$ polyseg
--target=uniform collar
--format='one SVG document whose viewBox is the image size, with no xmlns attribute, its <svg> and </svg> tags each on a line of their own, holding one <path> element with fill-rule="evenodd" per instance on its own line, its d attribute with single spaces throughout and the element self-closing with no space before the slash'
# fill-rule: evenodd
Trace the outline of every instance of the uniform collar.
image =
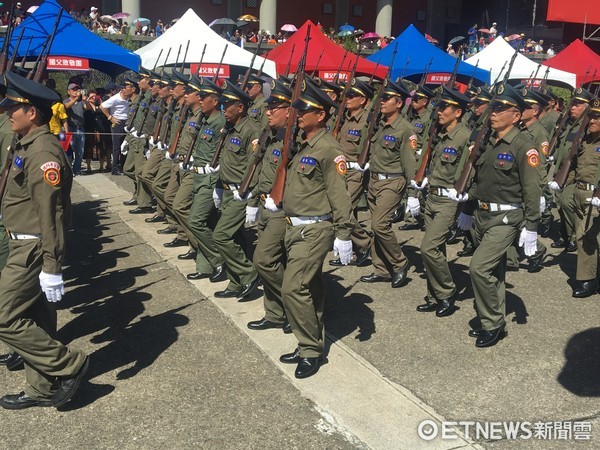
<svg viewBox="0 0 600 450">
<path fill-rule="evenodd" d="M 216 112 L 205 118 L 205 120 L 208 125 L 212 125 L 218 119 L 221 114 L 218 110 L 217 112 Z"/>
<path fill-rule="evenodd" d="M 347 120 L 350 121 L 357 122 L 358 124 L 362 118 L 365 113 L 366 115 L 366 111 L 365 108 L 362 108 L 357 114 L 353 115 L 347 114 Z"/>
<path fill-rule="evenodd" d="M 520 131 L 518 127 L 514 126 L 501 140 L 509 144 L 510 144 L 519 133 Z"/>
<path fill-rule="evenodd" d="M 31 143 L 38 137 L 46 133 L 50 133 L 48 125 L 45 124 L 41 126 L 30 132 L 19 140 L 19 145 L 22 147 L 27 145 Z"/>
<path fill-rule="evenodd" d="M 458 122 L 457 124 L 450 132 L 444 133 L 450 139 L 454 139 L 454 138 L 460 129 L 465 126 L 461 123 L 463 122 Z"/>
<path fill-rule="evenodd" d="M 240 133 L 242 129 L 247 122 L 251 118 L 248 116 L 246 116 L 236 124 L 233 128 L 233 131 L 234 129 L 236 133 Z"/>
<path fill-rule="evenodd" d="M 325 135 L 327 134 L 327 132 L 326 128 L 323 128 L 308 139 L 304 141 L 307 145 L 311 147 L 311 148 L 315 146 L 320 139 Z"/>
<path fill-rule="evenodd" d="M 395 130 L 399 128 L 404 119 L 401 114 L 398 114 L 397 118 L 391 123 L 387 124 L 389 123 L 384 122 L 384 127 L 389 127 Z"/>
</svg>

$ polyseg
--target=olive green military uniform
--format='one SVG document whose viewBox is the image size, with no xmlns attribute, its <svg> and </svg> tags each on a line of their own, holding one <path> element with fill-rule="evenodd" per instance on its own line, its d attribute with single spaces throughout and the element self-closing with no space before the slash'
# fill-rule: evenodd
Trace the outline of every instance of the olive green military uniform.
<svg viewBox="0 0 600 450">
<path fill-rule="evenodd" d="M 346 159 L 347 163 L 356 163 L 361 150 L 362 137 L 366 132 L 368 113 L 364 108 L 353 115 L 347 114 L 346 119 L 340 130 L 338 137 L 342 151 Z M 353 213 L 352 218 L 354 227 L 352 231 L 351 237 L 355 250 L 364 253 L 370 249 L 371 245 L 371 238 L 369 235 L 357 220 L 357 210 L 364 191 L 364 182 L 363 184 L 364 172 L 348 167 L 346 177 L 347 186 L 352 204 L 352 209 Z"/>
<path fill-rule="evenodd" d="M 560 117 L 560 113 L 554 110 L 551 110 L 544 114 L 539 120 L 541 124 L 547 132 L 550 137 L 555 133 L 556 125 Z"/>
<path fill-rule="evenodd" d="M 265 96 L 261 93 L 252 103 L 248 110 L 248 115 L 256 124 L 259 130 L 263 130 L 267 128 L 268 124 L 268 118 L 266 114 L 267 105 L 265 101 L 266 100 Z"/>
<path fill-rule="evenodd" d="M 213 199 L 213 191 L 219 178 L 219 173 L 205 173 L 204 167 L 211 161 L 217 146 L 221 139 L 226 120 L 220 112 L 215 112 L 211 116 L 202 118 L 200 125 L 200 134 L 193 152 L 193 167 L 194 171 L 193 184 L 193 201 L 189 212 L 188 227 L 193 234 L 197 243 L 196 273 L 211 273 L 213 269 L 223 264 L 223 260 L 213 240 L 213 230 L 217 220 L 217 212 Z"/>
<path fill-rule="evenodd" d="M 27 384 L 25 392 L 30 398 L 48 400 L 53 394 L 55 377 L 70 377 L 77 373 L 86 360 L 83 352 L 71 350 L 54 339 L 56 332 L 56 311 L 53 304 L 47 301 L 40 287 L 39 275 L 41 271 L 51 274 L 60 274 L 65 242 L 65 226 L 70 214 L 70 192 L 72 180 L 72 173 L 63 151 L 55 137 L 51 134 L 47 124 L 31 131 L 17 143 L 2 204 L 2 213 L 4 224 L 10 232 L 9 255 L 0 280 L 0 339 L 24 358 Z"/>
<path fill-rule="evenodd" d="M 470 274 L 474 292 L 476 309 L 481 320 L 482 329 L 488 332 L 505 326 L 505 286 L 506 252 L 518 236 L 524 223 L 526 230 L 537 231 L 539 216 L 539 203 L 541 192 L 539 184 L 539 153 L 529 135 L 514 127 L 501 139 L 492 138 L 475 165 L 475 176 L 470 195 L 478 199 L 478 208 L 475 213 L 473 226 L 477 247 L 470 264 Z"/>
<path fill-rule="evenodd" d="M 132 137 L 132 142 L 130 142 L 130 149 L 134 158 L 135 172 L 137 192 L 137 197 L 138 207 L 150 207 L 152 196 L 151 191 L 146 185 L 142 183 L 140 179 L 147 162 L 146 157 L 146 152 L 148 148 L 148 139 L 153 134 L 157 119 L 160 109 L 164 107 L 164 102 L 156 95 L 150 98 L 149 105 L 149 109 L 144 122 L 139 124 L 142 129 L 137 131 L 138 135 L 144 134 L 146 136 L 141 139 Z"/>
<path fill-rule="evenodd" d="M 417 138 L 412 125 L 399 115 L 393 122 L 389 124 L 382 121 L 377 131 L 371 139 L 370 170 L 371 172 L 367 199 L 371 216 L 371 227 L 374 234 L 371 255 L 374 268 L 374 274 L 383 277 L 390 277 L 391 273 L 399 272 L 407 267 L 408 261 L 402 251 L 392 227 L 391 217 L 393 212 L 397 209 L 406 188 L 407 180 L 414 177 L 416 170 L 415 150 L 417 145 Z"/>
<path fill-rule="evenodd" d="M 600 232 L 600 214 L 598 208 L 592 207 L 589 202 L 599 181 L 600 167 L 600 137 L 593 138 L 589 133 L 583 141 L 577 156 L 577 166 L 575 172 L 575 183 L 574 202 L 576 218 L 577 260 L 576 281 L 586 281 L 596 279 L 598 275 L 598 239 Z"/>
<path fill-rule="evenodd" d="M 255 251 L 253 257 L 253 261 L 255 268 L 262 280 L 264 292 L 264 299 L 265 319 L 274 323 L 283 323 L 285 316 L 281 291 L 283 282 L 285 266 L 285 246 L 284 241 L 287 223 L 284 211 L 272 212 L 264 207 L 264 200 L 271 190 L 276 177 L 276 170 L 281 162 L 283 149 L 283 137 L 286 129 L 281 129 L 272 134 L 263 158 L 257 184 L 253 191 L 253 196 L 260 198 L 258 224 L 258 237 Z"/>
<path fill-rule="evenodd" d="M 0 170 L 6 161 L 7 154 L 13 138 L 14 133 L 11 128 L 8 116 L 6 113 L 0 114 Z M 0 274 L 5 265 L 8 257 L 8 247 L 9 239 L 2 221 L 0 219 Z"/>
<path fill-rule="evenodd" d="M 135 155 L 140 154 L 143 159 L 143 149 L 145 145 L 145 138 L 137 138 L 130 134 L 125 137 L 129 143 L 128 148 L 128 153 L 123 166 L 123 170 L 126 176 L 127 176 L 133 180 L 135 189 L 134 198 L 137 200 L 140 188 L 138 185 L 136 173 L 136 164 L 139 160 L 139 157 Z M 135 113 L 135 117 L 131 126 L 137 130 L 138 137 L 141 133 L 140 127 L 145 120 L 144 118 L 149 114 L 151 104 L 152 96 L 150 89 L 149 89 L 137 96 L 142 98 L 141 99 Z M 150 205 L 142 205 L 146 206 Z"/>
<path fill-rule="evenodd" d="M 421 245 L 421 253 L 426 270 L 428 291 L 428 298 L 434 301 L 447 299 L 454 295 L 457 289 L 451 274 L 446 257 L 446 242 L 448 231 L 455 221 L 458 206 L 455 201 L 447 197 L 449 189 L 453 188 L 455 182 L 461 174 L 463 165 L 469 155 L 468 147 L 470 130 L 460 122 L 448 132 L 441 132 L 438 136 L 438 141 L 432 152 L 429 166 L 430 174 L 428 179 L 430 188 L 423 214 L 426 228 Z"/>
<path fill-rule="evenodd" d="M 220 183 L 224 189 L 221 206 L 221 216 L 213 232 L 213 238 L 216 246 L 227 266 L 227 274 L 230 281 L 227 290 L 239 291 L 243 286 L 251 283 L 256 279 L 257 273 L 240 245 L 234 241 L 234 235 L 244 226 L 246 214 L 246 203 L 233 200 L 233 190 L 237 190 L 245 174 L 260 134 L 254 120 L 249 117 L 244 117 L 232 128 L 227 130 L 227 134 L 220 158 Z"/>
<path fill-rule="evenodd" d="M 158 172 L 161 163 L 164 158 L 164 153 L 155 145 L 154 147 L 150 146 L 148 159 L 144 165 L 141 173 L 139 177 L 139 182 L 143 183 L 146 191 L 152 197 L 152 183 Z M 167 125 L 170 118 L 168 112 L 170 101 L 162 99 L 158 105 L 159 109 L 157 120 L 160 116 L 160 122 L 154 126 L 159 128 L 157 135 L 160 141 L 161 133 L 162 132 L 166 131 Z M 154 135 L 154 129 L 151 134 Z"/>
<path fill-rule="evenodd" d="M 283 278 L 282 297 L 285 310 L 292 329 L 299 343 L 300 357 L 312 358 L 322 355 L 324 342 L 323 318 L 324 302 L 324 284 L 322 278 L 322 266 L 325 257 L 332 247 L 335 237 L 344 240 L 349 240 L 352 226 L 350 198 L 345 185 L 345 159 L 336 140 L 323 129 L 317 132 L 307 140 L 303 141 L 288 168 L 283 203 L 285 214 L 290 217 L 285 236 L 285 245 L 288 259 Z"/>
</svg>

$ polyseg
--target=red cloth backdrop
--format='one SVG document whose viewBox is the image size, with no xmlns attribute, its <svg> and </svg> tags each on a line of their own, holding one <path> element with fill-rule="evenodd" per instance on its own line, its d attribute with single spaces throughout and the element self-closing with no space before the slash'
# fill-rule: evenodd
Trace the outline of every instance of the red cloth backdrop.
<svg viewBox="0 0 600 450">
<path fill-rule="evenodd" d="M 591 49 L 580 40 L 578 38 L 555 56 L 543 62 L 544 65 L 576 74 L 577 78 L 576 84 L 579 86 L 585 79 L 586 84 L 592 81 L 596 81 L 600 80 L 600 56 Z M 587 78 L 585 74 L 589 71 Z M 594 78 L 594 71 L 596 74 Z"/>
<path fill-rule="evenodd" d="M 583 23 L 600 25 L 600 5 L 598 0 L 578 0 L 575 2 L 572 0 L 549 0 L 546 20 L 564 22 Z"/>
</svg>

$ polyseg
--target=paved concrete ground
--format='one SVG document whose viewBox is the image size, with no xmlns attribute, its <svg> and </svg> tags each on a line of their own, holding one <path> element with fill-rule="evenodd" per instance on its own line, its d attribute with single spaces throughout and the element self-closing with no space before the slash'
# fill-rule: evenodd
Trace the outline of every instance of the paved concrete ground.
<svg viewBox="0 0 600 450">
<path fill-rule="evenodd" d="M 371 268 L 326 268 L 327 299 L 326 324 L 331 343 L 326 364 L 317 376 L 303 382 L 293 379 L 293 369 L 277 362 L 278 355 L 294 348 L 294 339 L 275 330 L 251 333 L 243 327 L 247 321 L 260 318 L 262 302 L 215 301 L 211 294 L 222 286 L 203 282 L 188 283 L 174 267 L 185 273 L 193 271 L 193 264 L 175 260 L 186 249 L 160 249 L 163 239 L 154 233 L 156 226 L 143 223 L 143 217 L 128 215 L 120 203 L 132 186 L 128 179 L 97 174 L 79 179 L 89 194 L 78 187 L 74 197 L 78 202 L 76 225 L 70 245 L 67 297 L 62 305 L 60 337 L 94 354 L 90 382 L 64 414 L 45 409 L 4 414 L 3 431 L 31 423 L 43 432 L 14 438 L 14 444 L 41 446 L 48 442 L 47 433 L 57 445 L 72 447 L 84 441 L 95 447 L 128 446 L 156 447 L 171 443 L 173 447 L 250 448 L 300 447 L 315 448 L 453 448 L 473 446 L 472 439 L 422 441 L 415 430 L 421 420 L 488 421 L 592 421 L 592 442 L 476 439 L 476 444 L 493 448 L 597 448 L 600 405 L 600 297 L 572 300 L 567 280 L 574 272 L 575 255 L 552 250 L 539 274 L 508 273 L 509 336 L 491 349 L 476 349 L 467 334 L 470 321 L 475 317 L 467 270 L 469 259 L 455 259 L 460 246 L 449 246 L 449 253 L 461 291 L 460 309 L 451 317 L 440 319 L 414 311 L 426 291 L 418 250 L 421 232 L 399 232 L 412 266 L 409 285 L 393 290 L 386 284 L 367 285 L 356 281 Z M 20 388 L 21 376 L 0 372 L 10 390 Z M 63 423 L 69 423 L 69 431 L 64 433 Z"/>
</svg>

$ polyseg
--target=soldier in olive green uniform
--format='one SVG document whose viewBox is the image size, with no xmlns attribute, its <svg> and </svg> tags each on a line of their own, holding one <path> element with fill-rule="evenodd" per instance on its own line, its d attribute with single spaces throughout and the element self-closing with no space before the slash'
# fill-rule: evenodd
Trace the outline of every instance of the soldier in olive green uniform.
<svg viewBox="0 0 600 450">
<path fill-rule="evenodd" d="M 330 98 L 306 77 L 300 97 L 291 105 L 298 110 L 298 126 L 303 132 L 298 150 L 288 166 L 285 188 L 283 195 L 283 209 L 288 219 L 285 240 L 287 255 L 287 266 L 284 273 L 282 291 L 283 305 L 295 336 L 298 341 L 298 347 L 294 352 L 280 356 L 280 361 L 297 365 L 295 372 L 296 378 L 305 378 L 315 374 L 319 368 L 324 348 L 324 334 L 323 317 L 325 297 L 322 270 L 324 259 L 333 244 L 334 254 L 338 253 L 343 264 L 348 264 L 352 256 L 352 243 L 349 235 L 352 228 L 350 198 L 345 185 L 346 161 L 338 143 L 325 129 L 329 111 L 334 105 Z"/>
<path fill-rule="evenodd" d="M 475 165 L 474 183 L 467 194 L 457 194 L 453 188 L 449 197 L 462 202 L 470 197 L 478 199 L 478 207 L 474 215 L 474 233 L 478 246 L 471 260 L 470 269 L 476 308 L 481 324 L 481 330 L 471 330 L 470 335 L 476 337 L 476 347 L 494 346 L 504 335 L 505 321 L 505 280 L 506 252 L 520 233 L 519 244 L 524 246 L 526 257 L 536 252 L 537 230 L 540 215 L 539 153 L 529 135 L 520 131 L 517 127 L 522 111 L 526 106 L 520 94 L 509 85 L 498 85 L 496 100 L 492 105 L 491 126 L 494 132 Z"/>
<path fill-rule="evenodd" d="M 234 239 L 235 234 L 239 232 L 245 223 L 252 223 L 256 218 L 257 208 L 240 201 L 235 201 L 234 196 L 238 190 L 252 157 L 260 135 L 260 131 L 253 120 L 247 116 L 247 110 L 251 101 L 249 96 L 229 82 L 224 82 L 221 100 L 227 125 L 224 137 L 225 141 L 220 155 L 219 170 L 219 181 L 214 192 L 216 207 L 220 202 L 221 216 L 214 230 L 213 235 L 214 242 L 226 265 L 228 278 L 230 282 L 225 290 L 216 292 L 214 297 L 223 298 L 231 297 L 244 298 L 249 296 L 259 283 L 259 278 L 251 262 L 240 245 Z"/>
<path fill-rule="evenodd" d="M 371 246 L 371 237 L 357 220 L 357 210 L 364 191 L 364 171 L 359 170 L 357 159 L 361 152 L 365 134 L 367 133 L 367 127 L 368 111 L 366 110 L 369 100 L 373 98 L 373 89 L 366 83 L 355 78 L 351 82 L 351 88 L 347 91 L 346 115 L 345 120 L 339 132 L 337 139 L 340 144 L 346 160 L 347 169 L 346 180 L 349 194 L 352 202 L 353 218 L 354 226 L 351 237 L 357 259 L 350 264 L 361 266 L 367 262 Z M 339 258 L 328 262 L 333 266 L 342 266 Z"/>
<path fill-rule="evenodd" d="M 254 120 L 259 130 L 262 130 L 266 128 L 268 124 L 268 119 L 265 114 L 267 106 L 265 102 L 265 97 L 263 93 L 263 80 L 255 75 L 251 74 L 246 88 L 246 92 L 253 102 L 249 105 L 248 116 L 253 120 Z"/>
<path fill-rule="evenodd" d="M 339 103 L 340 96 L 344 88 L 336 83 L 327 81 L 321 78 L 317 78 L 315 82 L 320 89 L 327 94 L 332 101 L 333 106 L 330 111 L 330 116 L 326 124 L 326 130 L 331 131 L 334 127 L 337 117 L 338 101 Z"/>
<path fill-rule="evenodd" d="M 56 139 L 49 131 L 48 122 L 51 116 L 51 105 L 59 99 L 56 93 L 40 84 L 11 73 L 6 73 L 7 94 L 0 107 L 8 108 L 12 129 L 21 136 L 15 146 L 9 175 L 2 202 L 2 217 L 10 237 L 8 259 L 0 277 L 0 339 L 24 358 L 27 385 L 21 394 L 5 395 L 0 399 L 0 406 L 7 409 L 22 409 L 35 406 L 59 406 L 67 402 L 73 395 L 88 367 L 88 358 L 84 353 L 70 349 L 54 339 L 56 331 L 56 311 L 52 303 L 61 300 L 64 290 L 61 268 L 65 242 L 66 224 L 69 220 L 72 173 L 64 152 Z"/>
<path fill-rule="evenodd" d="M 8 115 L 4 111 L 0 115 L 0 170 L 6 161 L 7 152 L 12 142 L 14 134 L 11 128 Z M 8 255 L 8 243 L 9 239 L 4 226 L 0 218 L 0 274 L 5 265 Z M 4 99 L 5 86 L 0 83 L 0 100 Z"/>
<path fill-rule="evenodd" d="M 415 151 L 417 147 L 417 137 L 412 126 L 400 114 L 404 101 L 410 94 L 404 85 L 387 81 L 380 100 L 382 104 L 381 110 L 383 118 L 376 133 L 371 137 L 370 148 L 370 160 L 367 166 L 371 172 L 367 199 L 371 216 L 371 227 L 374 234 L 371 254 L 374 271 L 371 275 L 360 277 L 361 282 L 373 282 L 390 281 L 393 288 L 401 287 L 406 282 L 409 263 L 403 252 L 392 228 L 391 214 L 397 209 L 406 188 L 407 180 L 414 177 L 416 170 Z"/>
<path fill-rule="evenodd" d="M 276 177 L 276 171 L 282 160 L 284 135 L 288 124 L 292 93 L 290 89 L 279 81 L 272 80 L 271 85 L 271 96 L 266 99 L 268 123 L 270 129 L 266 131 L 269 135 L 256 186 L 252 192 L 252 196 L 260 198 L 260 202 L 258 226 L 258 237 L 253 258 L 254 265 L 263 282 L 264 294 L 264 317 L 256 321 L 252 321 L 247 324 L 248 328 L 254 330 L 262 330 L 272 328 L 283 328 L 285 332 L 292 332 L 288 321 L 287 321 L 281 293 L 283 283 L 286 255 L 284 241 L 287 223 L 284 211 L 278 207 L 274 212 L 264 207 L 266 201 L 273 201 L 270 197 L 271 190 Z"/>
<path fill-rule="evenodd" d="M 222 90 L 208 78 L 200 78 L 198 86 L 202 116 L 197 126 L 199 133 L 194 147 L 191 171 L 193 176 L 192 199 L 187 226 L 193 235 L 190 241 L 196 250 L 196 272 L 187 275 L 187 279 L 199 279 L 208 277 L 212 283 L 225 280 L 226 276 L 223 260 L 213 240 L 213 230 L 217 220 L 217 212 L 213 199 L 213 192 L 219 177 L 219 173 L 208 165 L 222 136 L 222 131 L 225 125 L 225 120 L 219 109 L 219 98 Z M 181 259 L 185 259 L 185 255 L 180 255 Z"/>
<path fill-rule="evenodd" d="M 557 96 L 549 89 L 545 88 L 542 93 L 550 98 L 548 103 L 545 107 L 543 112 L 540 116 L 540 122 L 544 127 L 548 133 L 550 137 L 554 134 L 556 127 L 558 121 L 560 117 L 560 113 L 555 110 Z"/>
<path fill-rule="evenodd" d="M 429 186 L 429 191 L 424 212 L 425 232 L 420 248 L 427 276 L 427 294 L 424 304 L 418 306 L 417 311 L 422 312 L 435 311 L 439 318 L 453 313 L 457 289 L 451 274 L 446 257 L 446 241 L 449 229 L 454 223 L 458 207 L 457 203 L 448 197 L 448 193 L 460 175 L 465 161 L 469 155 L 468 147 L 470 131 L 461 121 L 463 112 L 466 108 L 469 99 L 459 92 L 443 86 L 443 90 L 438 107 L 438 123 L 441 128 L 429 164 L 429 176 L 419 185 L 411 179 L 411 186 L 419 190 Z"/>
<path fill-rule="evenodd" d="M 600 215 L 597 208 L 600 204 L 598 197 L 594 197 L 592 205 L 590 203 L 600 180 L 600 99 L 596 98 L 589 109 L 589 127 L 577 156 L 575 175 L 575 188 L 574 198 L 576 219 L 577 253 L 577 265 L 575 286 L 573 292 L 573 297 L 580 298 L 588 297 L 597 293 L 599 287 L 598 278 L 598 250 L 599 244 L 598 239 L 600 231 Z"/>
</svg>

